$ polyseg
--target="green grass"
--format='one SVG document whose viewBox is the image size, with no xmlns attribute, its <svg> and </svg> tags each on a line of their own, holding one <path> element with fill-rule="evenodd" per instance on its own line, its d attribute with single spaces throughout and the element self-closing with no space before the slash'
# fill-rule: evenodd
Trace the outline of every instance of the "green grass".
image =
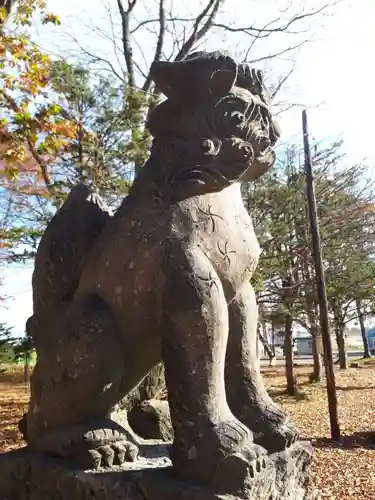
<svg viewBox="0 0 375 500">
<path fill-rule="evenodd" d="M 360 358 L 351 360 L 350 365 L 351 366 L 354 364 L 369 366 L 371 365 L 375 365 L 375 357 L 371 357 L 373 358 Z"/>
</svg>

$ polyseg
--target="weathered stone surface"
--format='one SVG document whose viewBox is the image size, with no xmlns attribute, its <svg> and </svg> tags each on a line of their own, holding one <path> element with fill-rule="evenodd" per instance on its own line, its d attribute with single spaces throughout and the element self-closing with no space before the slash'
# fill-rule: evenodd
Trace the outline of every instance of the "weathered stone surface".
<svg viewBox="0 0 375 500">
<path fill-rule="evenodd" d="M 139 405 L 144 401 L 150 400 L 158 397 L 166 391 L 166 386 L 164 372 L 164 367 L 163 363 L 158 363 L 136 387 L 131 391 L 116 405 L 116 409 L 120 410 L 124 409 L 128 411 L 132 409 L 134 406 Z"/>
<path fill-rule="evenodd" d="M 140 457 L 137 462 L 108 470 L 85 471 L 72 468 L 61 460 L 51 459 L 31 453 L 24 449 L 0 455 L 0 500 L 161 500 L 313 500 L 313 495 L 306 470 L 311 458 L 311 445 L 304 442 L 298 442 L 286 451 L 272 456 L 266 468 L 253 479 L 249 476 L 242 485 L 227 491 L 222 487 L 216 490 L 208 485 L 181 481 L 174 475 L 165 445 L 144 445 L 140 449 Z"/>
<path fill-rule="evenodd" d="M 153 140 L 150 157 L 135 180 L 126 199 L 112 217 L 87 187 L 77 186 L 46 229 L 38 249 L 33 277 L 33 315 L 26 324 L 37 350 L 37 363 L 31 379 L 31 397 L 27 414 L 21 426 L 31 451 L 65 460 L 65 464 L 47 476 L 50 482 L 72 481 L 72 488 L 82 488 L 81 483 L 93 484 L 98 497 L 102 480 L 110 483 L 101 490 L 112 489 L 111 479 L 120 475 L 66 472 L 68 467 L 91 468 L 131 462 L 137 464 L 137 447 L 144 448 L 143 443 L 118 422 L 113 410 L 131 392 L 130 406 L 141 398 L 139 382 L 163 360 L 174 439 L 169 451 L 174 473 L 187 492 L 186 499 L 231 493 L 239 498 L 272 498 L 272 488 L 290 488 L 306 476 L 293 472 L 298 459 L 290 458 L 299 432 L 268 395 L 261 376 L 257 351 L 257 305 L 251 280 L 261 252 L 249 214 L 242 201 L 240 183 L 253 181 L 272 167 L 276 156 L 273 148 L 280 134 L 267 101 L 261 73 L 219 52 L 199 53 L 177 62 L 155 62 L 151 68 L 151 77 L 167 98 L 152 110 L 148 124 Z M 135 474 L 143 479 L 136 484 L 151 485 L 145 498 L 152 498 L 154 483 L 162 471 L 121 473 L 121 482 Z M 177 482 L 166 480 L 157 487 L 167 490 L 157 498 L 175 498 Z M 43 477 L 39 473 L 31 473 L 34 482 Z M 279 453 L 280 466 L 274 467 L 275 455 Z M 134 491 L 133 481 L 123 487 Z M 33 459 L 30 470 L 40 467 Z M 62 498 L 70 497 L 62 488 Z"/>
<path fill-rule="evenodd" d="M 170 414 L 168 402 L 154 399 L 145 401 L 144 401 L 138 405 L 134 406 L 128 414 L 128 420 L 131 427 L 138 435 L 145 439 L 158 439 L 164 441 L 172 441 L 174 434 Z"/>
</svg>

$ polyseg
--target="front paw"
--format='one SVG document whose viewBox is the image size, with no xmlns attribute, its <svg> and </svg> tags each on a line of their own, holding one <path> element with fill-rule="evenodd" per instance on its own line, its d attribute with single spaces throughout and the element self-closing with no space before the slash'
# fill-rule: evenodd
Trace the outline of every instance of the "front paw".
<svg viewBox="0 0 375 500">
<path fill-rule="evenodd" d="M 243 444 L 241 448 L 236 452 L 225 455 L 219 459 L 213 483 L 217 488 L 229 491 L 237 489 L 249 481 L 257 481 L 259 476 L 264 476 L 269 462 L 268 456 L 266 450 L 260 446 L 253 443 L 249 442 Z"/>
<path fill-rule="evenodd" d="M 134 462 L 138 455 L 138 448 L 134 443 L 130 441 L 131 437 L 124 428 L 109 419 L 98 419 L 87 423 L 60 429 L 52 432 L 44 436 L 37 442 L 35 447 L 37 451 L 41 452 L 54 457 L 63 459 L 70 463 L 75 467 L 87 469 L 96 469 L 100 467 L 110 467 L 113 465 L 121 465 L 125 462 Z"/>
<path fill-rule="evenodd" d="M 94 469 L 98 469 L 101 467 L 111 467 L 114 465 L 120 466 L 127 462 L 135 462 L 138 456 L 138 447 L 134 444 L 128 441 L 118 441 L 113 443 L 107 444 L 100 447 L 82 451 L 77 453 L 71 457 L 71 460 L 74 465 L 85 470 Z"/>
<path fill-rule="evenodd" d="M 280 452 L 292 446 L 300 437 L 298 428 L 289 420 L 285 420 L 277 424 L 270 422 L 267 426 L 263 428 L 261 433 L 254 435 L 254 442 L 267 450 L 269 454 Z"/>
<path fill-rule="evenodd" d="M 187 432 L 184 436 L 184 441 L 175 439 L 171 451 L 171 457 L 174 468 L 179 475 L 189 480 L 206 482 L 214 485 L 221 490 L 233 490 L 247 481 L 256 478 L 259 474 L 263 475 L 268 463 L 267 451 L 259 445 L 253 443 L 251 431 L 239 421 L 233 418 L 227 420 L 223 420 L 213 425 L 195 426 L 191 429 L 190 436 Z"/>
</svg>

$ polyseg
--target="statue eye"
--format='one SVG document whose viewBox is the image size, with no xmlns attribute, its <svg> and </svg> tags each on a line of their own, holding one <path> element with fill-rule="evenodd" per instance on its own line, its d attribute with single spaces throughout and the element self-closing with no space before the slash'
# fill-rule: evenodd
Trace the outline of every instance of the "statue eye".
<svg viewBox="0 0 375 500">
<path fill-rule="evenodd" d="M 204 139 L 201 143 L 200 147 L 203 152 L 206 153 L 210 153 L 214 148 L 214 146 L 213 142 L 209 139 Z"/>
<path fill-rule="evenodd" d="M 245 122 L 246 119 L 244 114 L 240 112 L 236 111 L 231 114 L 231 119 L 232 117 L 233 122 L 239 125 Z"/>
</svg>

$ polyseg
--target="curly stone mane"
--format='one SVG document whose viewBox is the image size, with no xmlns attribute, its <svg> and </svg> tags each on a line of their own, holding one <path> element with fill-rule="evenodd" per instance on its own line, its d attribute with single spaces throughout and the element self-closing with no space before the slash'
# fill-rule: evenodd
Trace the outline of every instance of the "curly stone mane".
<svg viewBox="0 0 375 500">
<path fill-rule="evenodd" d="M 153 110 L 149 119 L 149 128 L 154 138 L 151 151 L 151 157 L 131 191 L 138 193 L 146 187 L 152 186 L 153 196 L 173 200 L 201 193 L 218 191 L 234 182 L 254 180 L 265 172 L 275 161 L 273 146 L 280 135 L 277 125 L 272 117 L 261 72 L 243 64 L 237 65 L 233 59 L 218 52 L 211 53 L 197 52 L 178 63 L 159 62 L 154 64 L 151 71 L 157 85 L 168 98 Z"/>
</svg>

